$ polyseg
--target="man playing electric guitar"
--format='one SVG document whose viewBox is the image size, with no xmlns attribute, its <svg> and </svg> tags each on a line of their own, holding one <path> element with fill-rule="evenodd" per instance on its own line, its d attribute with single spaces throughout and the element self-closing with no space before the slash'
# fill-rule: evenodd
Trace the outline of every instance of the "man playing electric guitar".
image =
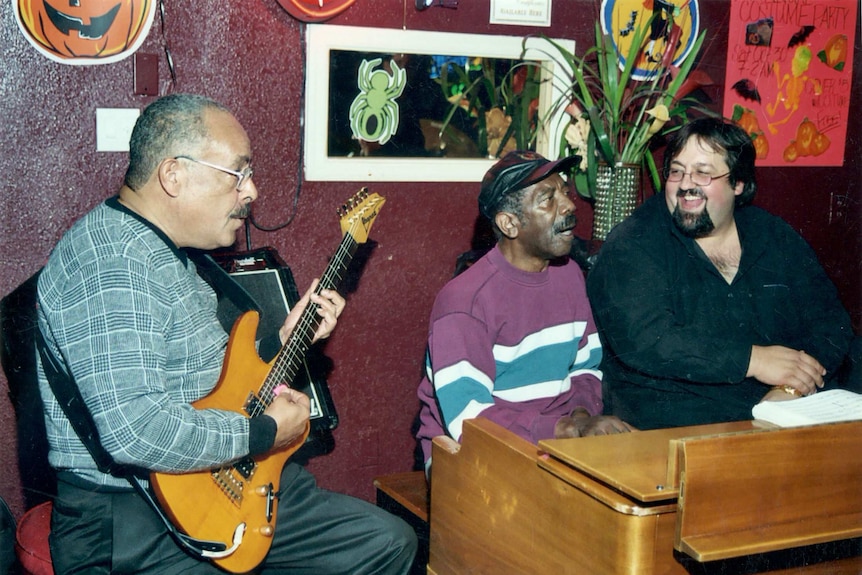
<svg viewBox="0 0 862 575">
<path fill-rule="evenodd" d="M 39 326 L 48 354 L 75 383 L 94 422 L 102 446 L 116 463 L 139 469 L 144 482 L 151 477 L 158 493 L 160 477 L 203 475 L 209 482 L 215 475 L 210 470 L 288 450 L 306 437 L 310 404 L 306 396 L 281 384 L 260 399 L 260 411 L 205 407 L 199 401 L 237 383 L 257 389 L 258 382 L 220 380 L 228 348 L 234 344 L 218 323 L 214 292 L 199 276 L 185 249 L 207 250 L 231 246 L 258 192 L 252 179 L 250 139 L 229 110 L 206 97 L 176 94 L 156 100 L 143 111 L 131 135 L 129 164 L 120 193 L 87 213 L 60 240 L 39 278 Z M 226 552 L 226 563 L 205 561 L 182 550 L 157 514 L 125 478 L 102 473 L 70 423 L 49 387 L 45 369 L 40 365 L 40 390 L 45 403 L 50 462 L 58 473 L 58 494 L 52 516 L 51 552 L 55 573 L 216 573 L 251 570 L 259 561 L 230 563 L 254 537 L 264 540 L 259 573 L 407 573 L 416 549 L 415 535 L 404 522 L 363 501 L 317 488 L 314 478 L 299 465 L 281 460 L 269 487 L 239 494 L 238 500 L 265 497 L 267 513 L 278 519 L 269 526 L 257 527 L 244 519 Z M 276 337 L 284 345 L 306 316 L 304 307 L 314 305 L 311 341 L 329 336 L 346 302 L 335 290 L 314 286 L 291 311 Z M 177 517 L 185 512 L 180 501 L 168 505 L 167 516 Z M 253 476 L 254 466 L 241 468 L 240 475 Z M 223 492 L 233 489 L 220 479 Z"/>
</svg>

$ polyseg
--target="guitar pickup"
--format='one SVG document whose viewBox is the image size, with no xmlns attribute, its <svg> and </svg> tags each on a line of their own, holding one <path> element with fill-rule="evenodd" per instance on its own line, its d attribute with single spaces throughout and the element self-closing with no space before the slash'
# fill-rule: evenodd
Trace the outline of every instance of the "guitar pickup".
<svg viewBox="0 0 862 575">
<path fill-rule="evenodd" d="M 255 393 L 251 392 L 248 396 L 243 406 L 243 409 L 250 418 L 253 414 L 258 414 L 263 412 L 264 405 L 259 398 Z"/>
<path fill-rule="evenodd" d="M 244 479 L 249 479 L 254 473 L 256 466 L 256 462 L 250 457 L 246 457 L 236 462 L 233 466 L 234 468 Z"/>
</svg>

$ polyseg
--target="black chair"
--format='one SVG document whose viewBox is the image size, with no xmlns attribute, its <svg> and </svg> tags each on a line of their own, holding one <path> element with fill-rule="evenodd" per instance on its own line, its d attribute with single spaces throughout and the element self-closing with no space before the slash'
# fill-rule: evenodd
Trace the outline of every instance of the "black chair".
<svg viewBox="0 0 862 575">
<path fill-rule="evenodd" d="M 54 473 L 47 460 L 48 449 L 41 398 L 39 394 L 36 367 L 35 331 L 37 327 L 36 302 L 37 272 L 0 301 L 0 360 L 9 385 L 9 396 L 15 412 L 18 441 L 17 447 L 19 471 L 26 507 L 30 508 L 52 499 L 56 493 L 56 482 Z"/>
<path fill-rule="evenodd" d="M 39 394 L 36 364 L 35 331 L 37 327 L 36 289 L 39 271 L 0 301 L 0 360 L 9 385 L 9 395 L 16 417 L 18 467 L 25 505 L 28 510 L 16 525 L 13 518 L 11 526 L 4 521 L 0 530 L 0 573 L 47 574 L 53 573 L 48 544 L 52 500 L 56 494 L 56 476 L 47 459 L 48 447 L 41 398 Z M 12 571 L 2 569 L 11 561 Z M 9 558 L 10 546 L 13 557 Z"/>
</svg>

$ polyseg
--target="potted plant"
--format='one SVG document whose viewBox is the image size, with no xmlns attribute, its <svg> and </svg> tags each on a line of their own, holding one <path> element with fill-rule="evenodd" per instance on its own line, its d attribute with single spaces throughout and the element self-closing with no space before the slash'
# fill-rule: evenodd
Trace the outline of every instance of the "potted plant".
<svg viewBox="0 0 862 575">
<path fill-rule="evenodd" d="M 467 113 L 474 123 L 481 157 L 496 158 L 514 149 L 528 149 L 535 144 L 538 116 L 538 103 L 541 69 L 530 62 L 493 58 L 469 58 L 466 66 L 445 65 L 442 69 L 438 81 L 445 96 L 452 105 L 442 124 L 441 134 L 447 129 L 455 113 L 460 109 Z"/>
<path fill-rule="evenodd" d="M 613 226 L 631 213 L 636 205 L 641 181 L 641 170 L 646 168 L 655 189 L 660 189 L 659 172 L 652 154 L 651 146 L 657 138 L 678 129 L 693 109 L 709 113 L 690 93 L 698 87 L 713 84 L 707 74 L 692 70 L 707 31 L 702 31 L 678 67 L 672 64 L 682 31 L 678 25 L 668 22 L 670 32 L 661 55 L 650 61 L 651 78 L 639 79 L 635 72 L 645 61 L 653 17 L 632 30 L 633 38 L 627 53 L 621 60 L 610 36 L 603 33 L 597 21 L 595 29 L 596 42 L 581 58 L 549 38 L 543 37 L 566 62 L 570 88 L 554 106 L 566 108 L 571 120 L 560 143 L 560 156 L 578 154 L 583 159 L 572 175 L 579 194 L 595 204 L 593 239 L 603 240 Z"/>
</svg>

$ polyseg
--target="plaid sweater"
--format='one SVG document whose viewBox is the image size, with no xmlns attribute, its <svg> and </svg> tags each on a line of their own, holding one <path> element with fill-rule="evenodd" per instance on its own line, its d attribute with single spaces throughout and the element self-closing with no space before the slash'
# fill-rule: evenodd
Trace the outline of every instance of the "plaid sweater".
<svg viewBox="0 0 862 575">
<path fill-rule="evenodd" d="M 217 298 L 212 290 L 197 274 L 194 264 L 159 230 L 111 198 L 78 221 L 58 243 L 40 275 L 38 286 L 39 326 L 52 353 L 63 361 L 77 384 L 98 429 L 102 444 L 117 462 L 158 471 L 176 472 L 214 467 L 249 453 L 250 419 L 229 411 L 193 409 L 190 403 L 208 394 L 218 381 L 228 337 L 216 318 Z M 54 398 L 40 364 L 39 373 L 41 395 L 44 399 L 50 463 L 59 470 L 69 470 L 97 484 L 128 487 L 128 482 L 100 473 Z"/>
</svg>

